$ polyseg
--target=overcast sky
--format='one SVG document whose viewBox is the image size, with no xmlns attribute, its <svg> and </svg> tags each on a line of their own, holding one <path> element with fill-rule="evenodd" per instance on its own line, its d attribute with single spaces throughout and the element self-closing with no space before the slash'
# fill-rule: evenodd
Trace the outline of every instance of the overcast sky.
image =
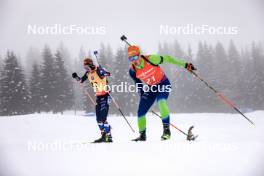
<svg viewBox="0 0 264 176">
<path fill-rule="evenodd" d="M 22 0 L 0 0 L 0 55 L 4 55 L 7 49 L 12 49 L 19 55 L 24 56 L 31 45 L 39 49 L 43 48 L 44 44 L 48 44 L 55 49 L 62 41 L 73 55 L 77 55 L 80 47 L 83 46 L 92 50 L 97 49 L 101 43 L 109 43 L 114 49 L 124 44 L 119 39 L 122 34 L 126 34 L 131 42 L 138 44 L 148 52 L 156 52 L 159 41 L 170 41 L 177 39 L 185 47 L 189 42 L 193 47 L 197 46 L 198 40 L 206 40 L 213 44 L 218 40 L 227 43 L 228 39 L 233 39 L 235 43 L 242 46 L 251 43 L 251 41 L 263 41 L 264 37 L 263 31 L 264 27 L 263 21 L 264 17 L 264 6 L 262 0 L 162 0 L 113 0 L 109 1 L 105 0 Z M 27 33 L 28 25 L 51 26 L 55 24 L 70 25 L 97 27 L 101 26 L 105 27 L 105 35 L 80 35 L 76 34 L 68 35 L 30 35 Z M 238 35 L 210 35 L 160 34 L 160 25 L 167 25 L 170 27 L 185 26 L 189 24 L 193 24 L 197 26 L 206 25 L 217 27 L 221 26 L 232 27 L 238 27 Z"/>
</svg>

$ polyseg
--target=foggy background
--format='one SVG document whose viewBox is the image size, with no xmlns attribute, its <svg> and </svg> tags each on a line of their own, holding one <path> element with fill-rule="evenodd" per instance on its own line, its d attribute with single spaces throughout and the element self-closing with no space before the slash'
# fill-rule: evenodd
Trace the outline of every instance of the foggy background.
<svg viewBox="0 0 264 176">
<path fill-rule="evenodd" d="M 199 40 L 205 40 L 214 45 L 218 40 L 227 45 L 231 37 L 234 42 L 243 47 L 253 41 L 263 41 L 264 37 L 263 30 L 264 25 L 263 21 L 264 13 L 263 9 L 264 5 L 263 1 L 259 0 L 199 0 L 201 1 L 189 0 L 182 1 L 176 0 L 143 0 L 145 1 L 135 0 L 131 1 L 125 0 L 119 0 L 105 1 L 101 0 L 91 1 L 92 0 L 84 1 L 76 0 L 72 1 L 54 0 L 26 0 L 22 1 L 16 0 L 0 0 L 0 55 L 4 55 L 7 49 L 11 49 L 17 52 L 21 57 L 25 56 L 28 48 L 32 46 L 40 49 L 47 43 L 53 48 L 58 46 L 62 41 L 70 50 L 71 54 L 77 54 L 81 46 L 93 50 L 98 48 L 101 43 L 110 43 L 114 50 L 122 44 L 119 39 L 121 34 L 125 34 L 135 43 L 139 44 L 147 52 L 157 52 L 159 41 L 172 41 L 176 38 L 186 49 L 189 43 L 193 47 L 197 47 Z M 50 25 L 57 24 L 68 25 L 72 24 L 84 26 L 97 26 L 101 25 L 106 27 L 106 35 L 49 35 L 27 35 L 27 26 L 28 24 L 45 25 Z M 238 26 L 238 35 L 160 35 L 160 24 L 166 25 L 177 26 L 189 24 L 199 25 L 224 26 Z"/>
</svg>

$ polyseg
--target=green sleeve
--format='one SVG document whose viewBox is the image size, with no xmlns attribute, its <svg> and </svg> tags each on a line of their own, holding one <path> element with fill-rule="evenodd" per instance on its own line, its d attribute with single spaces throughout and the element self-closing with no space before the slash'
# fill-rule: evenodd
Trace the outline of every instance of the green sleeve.
<svg viewBox="0 0 264 176">
<path fill-rule="evenodd" d="M 184 68 L 186 64 L 187 63 L 183 60 L 176 58 L 171 57 L 173 56 L 166 55 L 162 56 L 156 55 L 152 55 L 148 58 L 150 62 L 156 65 L 158 65 L 162 63 L 167 63 L 176 65 Z"/>
</svg>

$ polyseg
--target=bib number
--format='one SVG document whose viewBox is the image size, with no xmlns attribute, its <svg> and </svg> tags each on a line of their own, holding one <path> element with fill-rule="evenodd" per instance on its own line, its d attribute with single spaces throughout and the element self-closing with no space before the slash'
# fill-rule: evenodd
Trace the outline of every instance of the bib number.
<svg viewBox="0 0 264 176">
<path fill-rule="evenodd" d="M 152 83 L 156 82 L 155 76 L 154 75 L 152 76 L 151 77 L 146 79 L 146 83 L 148 84 L 152 84 Z"/>
</svg>

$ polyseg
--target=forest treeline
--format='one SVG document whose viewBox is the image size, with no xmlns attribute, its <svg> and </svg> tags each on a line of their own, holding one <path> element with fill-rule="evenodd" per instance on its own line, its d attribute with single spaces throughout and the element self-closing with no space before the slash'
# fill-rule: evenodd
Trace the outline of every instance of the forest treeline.
<svg viewBox="0 0 264 176">
<path fill-rule="evenodd" d="M 90 112 L 94 111 L 94 107 L 78 83 L 72 79 L 71 74 L 76 71 L 81 76 L 84 72 L 82 64 L 82 60 L 86 57 L 92 57 L 89 50 L 81 48 L 78 56 L 72 57 L 69 51 L 62 45 L 53 51 L 47 44 L 40 52 L 36 49 L 30 48 L 26 57 L 22 59 L 18 57 L 14 51 L 8 51 L 0 60 L 0 115 L 15 115 L 44 112 L 62 113 L 67 110 L 84 110 Z M 226 48 L 219 42 L 213 46 L 205 42 L 199 42 L 197 52 L 194 53 L 190 45 L 185 52 L 178 41 L 170 43 L 165 42 L 159 44 L 157 54 L 164 55 L 170 55 L 193 63 L 198 68 L 197 73 L 207 81 L 214 87 L 233 101 L 243 112 L 248 111 L 264 109 L 264 59 L 263 44 L 254 42 L 247 48 L 241 49 L 236 47 L 232 39 Z M 169 106 L 172 112 L 233 112 L 230 108 L 220 102 L 214 94 L 199 80 L 183 69 L 173 65 L 165 65 L 164 63 L 163 67 L 172 84 L 172 91 L 169 98 Z M 99 64 L 106 68 L 111 74 L 109 81 L 110 84 L 116 84 L 122 82 L 133 83 L 128 74 L 129 65 L 127 57 L 126 48 L 119 48 L 115 51 L 111 49 L 110 45 L 106 45 L 102 44 L 99 49 Z M 119 103 L 123 111 L 127 114 L 136 114 L 138 103 L 138 97 L 137 93 L 124 92 L 120 93 L 113 92 L 113 96 Z M 88 82 L 84 88 L 92 95 L 93 91 Z M 118 113 L 113 105 L 109 113 Z M 153 107 L 156 111 L 158 107 Z"/>
</svg>

